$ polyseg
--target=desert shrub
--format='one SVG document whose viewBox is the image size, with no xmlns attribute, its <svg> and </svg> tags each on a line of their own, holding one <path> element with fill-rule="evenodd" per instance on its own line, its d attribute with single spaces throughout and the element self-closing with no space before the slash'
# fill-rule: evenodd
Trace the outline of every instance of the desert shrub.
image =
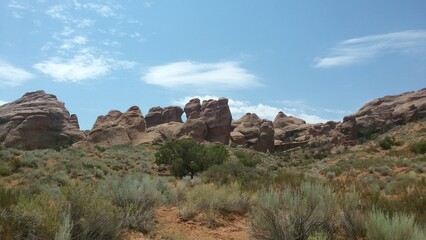
<svg viewBox="0 0 426 240">
<path fill-rule="evenodd" d="M 228 158 L 228 153 L 225 147 L 221 144 L 217 144 L 207 147 L 191 139 L 180 139 L 182 140 L 170 141 L 161 146 L 157 153 L 155 155 L 157 165 L 163 164 L 171 166 L 171 171 L 174 176 L 181 178 L 187 175 L 190 175 L 192 179 L 196 173 L 203 171 L 215 164 L 220 164 Z"/>
<path fill-rule="evenodd" d="M 19 191 L 8 189 L 0 188 L 0 236 L 4 237 L 4 239 L 14 239 L 12 229 L 13 225 L 11 217 L 10 218 L 12 206 L 16 205 L 21 195 Z"/>
<path fill-rule="evenodd" d="M 319 181 L 319 179 L 315 179 L 315 178 L 308 176 L 301 172 L 286 170 L 281 170 L 276 172 L 271 176 L 270 176 L 266 183 L 263 185 L 270 185 L 278 187 L 284 187 L 297 188 L 301 186 L 304 182 L 312 182 Z"/>
<path fill-rule="evenodd" d="M 64 187 L 62 191 L 69 205 L 70 213 L 73 226 L 71 231 L 72 239 L 86 240 L 87 239 L 117 239 L 121 229 L 122 219 L 119 208 L 111 203 L 109 199 L 95 193 L 95 187 L 87 184 L 78 183 Z"/>
<path fill-rule="evenodd" d="M 236 181 L 240 183 L 244 186 L 248 186 L 257 181 L 266 174 L 263 170 L 246 166 L 240 162 L 235 160 L 231 160 L 219 165 L 215 165 L 206 170 L 201 176 L 204 181 L 211 183 L 224 184 L 228 184 Z"/>
<path fill-rule="evenodd" d="M 225 215 L 230 213 L 243 214 L 249 210 L 250 204 L 250 200 L 249 196 L 241 191 L 240 185 L 236 183 L 233 183 L 228 185 L 219 187 L 213 184 L 204 184 L 195 186 L 188 191 L 186 195 L 186 200 L 180 210 L 181 217 L 186 220 L 194 218 L 197 214 L 202 213 L 207 214 L 208 219 L 210 224 L 213 225 L 215 220 L 215 215 L 219 214 L 223 214 Z"/>
<path fill-rule="evenodd" d="M 69 178 L 67 174 L 63 171 L 61 171 L 54 173 L 55 174 L 49 176 L 49 180 L 53 180 L 52 181 L 57 183 L 58 186 L 64 186 L 68 184 L 69 180 Z"/>
<path fill-rule="evenodd" d="M 391 166 L 393 167 L 395 163 L 388 158 L 369 158 L 364 160 L 358 159 L 342 160 L 333 165 L 330 166 L 321 170 L 321 173 L 325 174 L 330 171 L 332 171 L 336 173 L 336 175 L 340 175 L 345 172 L 352 170 L 366 170 L 373 169 L 376 167 L 380 167 L 386 165 Z"/>
<path fill-rule="evenodd" d="M 396 214 L 391 217 L 383 212 L 379 210 L 374 210 L 370 215 L 369 219 L 367 223 L 367 235 L 368 239 L 375 240 L 389 239 L 392 240 L 403 240 L 407 239 L 416 240 L 426 239 L 426 235 L 425 231 L 415 224 L 413 215 L 400 214 Z"/>
<path fill-rule="evenodd" d="M 7 166 L 0 166 L 0 176 L 8 176 L 12 174 L 12 173 L 11 169 Z"/>
<path fill-rule="evenodd" d="M 321 184 L 307 183 L 303 183 L 299 189 L 292 189 L 288 187 L 281 191 L 271 189 L 259 191 L 257 195 L 257 203 L 250 217 L 251 229 L 251 234 L 254 239 L 289 239 L 306 240 L 311 236 L 321 232 L 331 237 L 335 231 L 334 220 L 336 213 L 336 200 L 333 194 L 329 188 Z"/>
<path fill-rule="evenodd" d="M 237 157 L 239 162 L 245 166 L 250 167 L 256 167 L 257 164 L 261 163 L 261 160 L 258 154 L 249 153 L 243 150 L 240 149 L 233 152 L 233 154 Z"/>
<path fill-rule="evenodd" d="M 396 141 L 392 138 L 390 136 L 386 136 L 381 140 L 379 141 L 379 145 L 383 150 L 387 150 L 391 149 L 393 145 L 396 145 Z"/>
<path fill-rule="evenodd" d="M 336 173 L 331 171 L 329 172 L 327 172 L 326 175 L 327 179 L 332 180 L 336 175 Z"/>
<path fill-rule="evenodd" d="M 375 168 L 375 170 L 379 172 L 382 176 L 389 176 L 393 174 L 392 170 L 389 166 L 385 165 L 386 166 L 380 166 Z"/>
<path fill-rule="evenodd" d="M 48 193 L 44 192 L 33 196 L 24 196 L 20 197 L 16 205 L 11 209 L 11 221 L 14 234 L 16 239 L 53 239 L 58 230 L 61 217 L 65 205 L 64 200 L 59 197 L 54 197 Z"/>
<path fill-rule="evenodd" d="M 401 212 L 412 214 L 415 218 L 416 222 L 423 224 L 426 224 L 426 217 L 425 213 L 426 199 L 426 180 L 423 178 L 409 184 L 409 185 L 404 184 L 391 191 L 398 194 L 398 197 L 389 198 L 381 194 L 380 189 L 378 185 L 378 181 L 376 180 L 365 182 L 360 182 L 356 183 L 356 188 L 363 203 L 366 207 L 374 207 L 379 210 L 391 215 Z"/>
<path fill-rule="evenodd" d="M 425 154 L 426 152 L 426 140 L 422 140 L 420 141 L 409 145 L 410 151 L 411 151 L 417 154 Z"/>
<path fill-rule="evenodd" d="M 341 207 L 343 214 L 342 213 L 341 223 L 347 237 L 353 239 L 360 239 L 366 236 L 366 228 L 365 224 L 366 218 L 363 212 L 363 207 L 361 204 L 361 200 L 357 192 L 353 188 L 351 191 L 344 195 L 340 202 Z"/>
<path fill-rule="evenodd" d="M 126 227 L 144 232 L 149 231 L 154 225 L 154 213 L 155 207 L 162 203 L 162 195 L 165 196 L 171 191 L 157 181 L 159 180 L 154 180 L 147 177 L 139 178 L 128 176 L 129 177 L 119 178 L 110 177 L 105 183 L 105 185 L 100 187 L 100 191 L 105 195 L 112 199 L 112 203 L 116 206 L 120 208 L 123 213 L 123 227 Z M 157 188 L 161 188 L 160 192 Z"/>
<path fill-rule="evenodd" d="M 71 213 L 67 212 L 63 215 L 63 219 L 61 225 L 60 225 L 58 230 L 55 235 L 55 240 L 71 240 L 72 238 L 71 231 L 73 226 L 70 214 Z"/>
</svg>

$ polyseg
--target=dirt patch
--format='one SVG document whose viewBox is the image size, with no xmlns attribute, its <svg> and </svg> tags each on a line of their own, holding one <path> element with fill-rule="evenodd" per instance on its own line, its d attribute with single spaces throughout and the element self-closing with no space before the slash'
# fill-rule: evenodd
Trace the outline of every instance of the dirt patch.
<svg viewBox="0 0 426 240">
<path fill-rule="evenodd" d="M 130 240 L 161 239 L 179 239 L 197 240 L 201 239 L 206 240 L 215 240 L 219 239 L 233 240 L 248 239 L 246 220 L 242 217 L 237 216 L 230 221 L 229 220 L 225 226 L 214 228 L 209 228 L 206 223 L 195 221 L 183 221 L 179 219 L 179 211 L 177 207 L 160 207 L 156 212 L 156 218 L 157 226 L 146 236 L 141 233 L 128 231 L 124 233 L 122 239 Z"/>
<path fill-rule="evenodd" d="M 46 161 L 47 165 L 47 166 L 51 167 L 57 165 L 57 160 L 53 159 L 49 159 Z"/>
</svg>

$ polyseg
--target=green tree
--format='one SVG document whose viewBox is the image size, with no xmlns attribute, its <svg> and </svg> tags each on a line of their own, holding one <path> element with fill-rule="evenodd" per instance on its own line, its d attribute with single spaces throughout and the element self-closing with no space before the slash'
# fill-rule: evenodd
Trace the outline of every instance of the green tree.
<svg viewBox="0 0 426 240">
<path fill-rule="evenodd" d="M 159 150 L 155 155 L 157 165 L 163 164 L 171 166 L 171 171 L 174 176 L 181 178 L 187 175 L 191 176 L 191 180 L 197 172 L 203 171 L 215 164 L 220 164 L 228 158 L 228 153 L 223 145 L 217 144 L 207 147 L 191 139 L 182 139 L 180 140 L 170 141 L 161 146 Z"/>
</svg>

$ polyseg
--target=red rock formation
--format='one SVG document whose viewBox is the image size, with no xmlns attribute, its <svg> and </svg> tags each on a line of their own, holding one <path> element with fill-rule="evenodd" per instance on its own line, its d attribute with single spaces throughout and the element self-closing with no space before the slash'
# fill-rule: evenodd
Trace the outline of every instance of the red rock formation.
<svg viewBox="0 0 426 240">
<path fill-rule="evenodd" d="M 183 111 L 181 107 L 175 106 L 171 106 L 163 108 L 159 107 L 155 107 L 151 108 L 146 116 L 145 115 L 146 127 L 148 128 L 162 124 L 172 122 L 177 122 L 182 123 L 182 121 L 181 117 L 184 111 Z"/>
<path fill-rule="evenodd" d="M 85 136 L 78 126 L 78 118 L 74 115 L 71 117 L 63 102 L 58 101 L 57 97 L 51 94 L 47 94 L 43 91 L 27 93 L 19 99 L 13 102 L 0 106 L 0 142 L 2 146 L 24 149 L 29 149 L 46 148 L 61 145 L 67 145 L 79 140 Z"/>
<path fill-rule="evenodd" d="M 130 144 L 134 141 L 142 137 L 145 130 L 145 121 L 138 106 L 133 106 L 127 111 L 123 113 L 117 110 L 111 110 L 107 115 L 98 117 L 92 129 L 87 137 L 81 141 L 75 144 L 75 146 L 87 146 L 94 145 L 106 147 L 121 144 Z"/>
<path fill-rule="evenodd" d="M 205 122 L 207 126 L 208 132 L 207 130 L 206 140 L 212 142 L 217 142 L 225 144 L 229 144 L 230 137 L 232 117 L 228 104 L 228 99 L 224 98 L 221 98 L 217 100 L 211 100 L 203 101 L 201 108 L 200 116 Z"/>
<path fill-rule="evenodd" d="M 242 146 L 251 147 L 256 150 L 266 152 L 266 151 L 273 152 L 274 150 L 274 131 L 272 122 L 267 120 L 263 120 L 259 118 L 256 114 L 248 113 L 247 114 L 232 124 L 234 129 L 231 133 L 231 138 L 232 142 Z"/>
<path fill-rule="evenodd" d="M 415 92 L 409 92 L 393 96 L 387 96 L 376 99 L 366 104 L 358 111 L 355 114 L 345 117 L 342 124 L 338 126 L 339 130 L 344 134 L 352 138 L 367 137 L 373 134 L 387 131 L 397 125 L 402 125 L 422 119 L 426 118 L 426 88 Z"/>
</svg>

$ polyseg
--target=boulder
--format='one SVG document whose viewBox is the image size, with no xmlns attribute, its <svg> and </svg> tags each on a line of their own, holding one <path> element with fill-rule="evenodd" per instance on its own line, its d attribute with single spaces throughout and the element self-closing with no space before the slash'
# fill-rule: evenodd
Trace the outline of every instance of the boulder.
<svg viewBox="0 0 426 240">
<path fill-rule="evenodd" d="M 187 119 L 196 119 L 200 118 L 201 110 L 201 106 L 200 99 L 196 98 L 195 98 L 193 99 L 192 99 L 185 105 L 184 110 Z"/>
<path fill-rule="evenodd" d="M 231 127 L 232 117 L 228 103 L 228 99 L 224 98 L 220 98 L 217 100 L 206 100 L 202 103 L 200 116 L 205 122 L 207 126 L 207 130 L 206 140 L 210 142 L 217 142 L 225 144 L 229 144 Z"/>
<path fill-rule="evenodd" d="M 267 152 L 265 151 L 274 152 L 274 131 L 272 122 L 267 120 L 263 120 L 259 118 L 256 114 L 248 113 L 238 120 L 232 123 L 235 127 L 231 133 L 231 141 L 236 144 L 252 148 L 258 151 Z"/>
<path fill-rule="evenodd" d="M 184 111 L 183 111 L 181 107 L 176 106 L 172 106 L 163 108 L 157 106 L 150 109 L 147 115 L 145 116 L 146 126 L 148 128 L 162 124 L 172 122 L 177 122 L 182 123 L 182 121 L 181 117 Z"/>
<path fill-rule="evenodd" d="M 140 109 L 136 106 L 133 106 L 123 113 L 117 110 L 111 110 L 107 115 L 98 117 L 88 136 L 78 143 L 74 144 L 76 146 L 86 146 L 90 145 L 95 146 L 109 147 L 114 145 L 123 144 L 131 144 L 138 139 L 142 138 L 145 131 L 145 122 Z"/>
<path fill-rule="evenodd" d="M 304 135 L 304 132 L 309 128 L 309 124 L 308 124 L 303 120 L 292 116 L 288 116 L 282 112 L 279 112 L 275 118 L 273 124 L 274 130 L 275 128 L 275 134 L 274 138 L 277 140 L 280 140 L 284 142 L 293 141 L 294 139 Z"/>
<path fill-rule="evenodd" d="M 0 106 L 0 144 L 6 147 L 10 147 L 22 149 L 33 149 L 46 148 L 63 145 L 68 145 L 85 137 L 85 135 L 79 128 L 78 120 L 76 115 L 70 115 L 63 102 L 59 101 L 55 95 L 45 93 L 44 91 L 37 91 L 35 92 L 28 92 L 16 101 Z"/>
<path fill-rule="evenodd" d="M 220 98 L 217 100 L 204 100 L 201 105 L 199 98 L 193 98 L 184 106 L 184 111 L 186 115 L 187 121 L 178 135 L 181 137 L 187 133 L 191 133 L 190 135 L 194 136 L 198 141 L 203 137 L 206 141 L 223 143 L 224 144 L 229 144 L 232 118 L 228 103 L 228 99 L 224 98 Z M 196 132 L 198 128 L 198 132 Z M 196 120 L 198 121 L 191 121 Z"/>
<path fill-rule="evenodd" d="M 176 134 L 175 138 L 183 138 L 188 137 L 192 138 L 196 141 L 200 142 L 204 141 L 207 135 L 208 129 L 206 124 L 204 120 L 200 119 L 186 119 L 188 120 L 184 123 Z"/>
</svg>

